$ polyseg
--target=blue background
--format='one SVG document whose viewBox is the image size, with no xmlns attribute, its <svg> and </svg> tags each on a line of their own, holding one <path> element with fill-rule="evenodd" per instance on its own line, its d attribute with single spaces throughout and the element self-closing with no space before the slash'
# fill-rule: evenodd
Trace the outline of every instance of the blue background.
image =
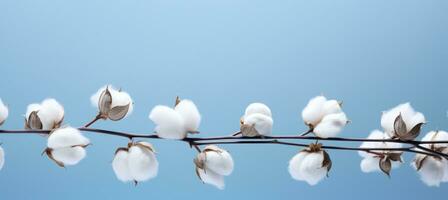
<svg viewBox="0 0 448 200">
<path fill-rule="evenodd" d="M 248 104 L 255 101 L 265 102 L 274 111 L 274 134 L 294 134 L 306 129 L 300 118 L 300 111 L 311 97 L 321 94 L 344 101 L 345 110 L 352 122 L 341 135 L 348 137 L 366 137 L 370 131 L 380 127 L 381 111 L 410 100 L 416 109 L 426 114 L 428 123 L 423 132 L 435 129 L 448 129 L 447 120 L 448 101 L 446 75 L 448 71 L 448 1 L 440 0 L 185 0 L 85 0 L 70 1 L 49 0 L 0 0 L 0 96 L 10 107 L 10 116 L 3 129 L 19 129 L 23 127 L 23 117 L 27 104 L 41 101 L 47 97 L 54 97 L 66 107 L 66 124 L 80 126 L 97 114 L 88 99 L 101 86 L 110 83 L 129 92 L 135 100 L 135 111 L 129 118 L 119 122 L 101 121 L 93 127 L 150 134 L 155 126 L 146 118 L 152 107 L 158 104 L 172 105 L 176 95 L 194 100 L 204 116 L 200 129 L 204 137 L 230 134 L 239 128 L 239 118 Z M 448 183 L 436 189 L 425 186 L 409 165 L 412 155 L 405 156 L 407 163 L 393 172 L 391 180 L 380 173 L 364 174 L 359 167 L 360 157 L 354 152 L 330 151 L 334 166 L 329 178 L 314 187 L 292 180 L 287 171 L 287 162 L 299 149 L 282 146 L 225 146 L 232 154 L 236 163 L 234 173 L 226 179 L 226 189 L 222 191 L 201 183 L 194 173 L 192 160 L 196 152 L 183 143 L 172 141 L 152 141 L 157 148 L 160 168 L 158 177 L 137 187 L 116 180 L 110 164 L 115 148 L 126 145 L 127 139 L 85 133 L 94 143 L 88 149 L 88 157 L 78 165 L 63 170 L 40 154 L 47 144 L 44 137 L 33 135 L 1 135 L 0 139 L 6 152 L 6 165 L 0 173 L 0 199 L 180 199 L 293 199 L 326 198 L 401 199 L 446 198 Z"/>
</svg>

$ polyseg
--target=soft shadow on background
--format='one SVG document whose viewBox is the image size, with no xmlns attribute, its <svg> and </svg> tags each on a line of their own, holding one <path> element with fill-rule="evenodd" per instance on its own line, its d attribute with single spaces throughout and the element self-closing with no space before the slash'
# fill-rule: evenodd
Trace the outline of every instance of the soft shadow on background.
<svg viewBox="0 0 448 200">
<path fill-rule="evenodd" d="M 310 97 L 321 94 L 344 101 L 345 111 L 352 122 L 341 135 L 348 137 L 366 137 L 370 131 L 380 127 L 380 112 L 403 102 L 410 101 L 416 109 L 424 113 L 429 121 L 422 132 L 437 129 L 448 130 L 447 119 L 448 101 L 446 76 L 448 69 L 448 2 L 440 0 L 383 0 L 371 1 L 349 0 L 188 0 L 89 0 L 67 1 L 45 0 L 0 0 L 0 97 L 10 106 L 10 117 L 2 129 L 19 129 L 23 127 L 23 117 L 27 104 L 40 101 L 47 97 L 54 97 L 66 107 L 66 124 L 80 127 L 97 113 L 89 101 L 89 96 L 106 83 L 110 83 L 129 92 L 135 100 L 135 111 L 129 118 L 119 122 L 101 121 L 93 127 L 151 133 L 154 127 L 147 117 L 152 107 L 158 104 L 172 105 L 176 95 L 194 100 L 204 117 L 200 129 L 204 137 L 230 134 L 239 128 L 239 118 L 248 104 L 255 101 L 264 102 L 272 108 L 275 122 L 274 134 L 294 134 L 306 129 L 298 115 Z M 438 188 L 431 188 L 424 185 L 409 164 L 412 158 L 407 154 L 405 165 L 393 171 L 390 179 L 380 173 L 364 174 L 359 167 L 360 158 L 356 152 L 331 151 L 333 166 L 330 177 L 314 187 L 292 180 L 287 171 L 287 162 L 300 149 L 278 146 L 224 146 L 233 154 L 236 165 L 234 173 L 226 179 L 226 189 L 222 191 L 201 183 L 195 176 L 192 160 L 196 153 L 185 144 L 171 141 L 153 141 L 159 154 L 160 170 L 157 178 L 139 185 L 124 184 L 116 179 L 111 167 L 111 162 L 115 149 L 128 143 L 125 139 L 86 133 L 94 144 L 88 148 L 88 156 L 79 165 L 62 169 L 40 155 L 46 144 L 45 137 L 0 135 L 0 141 L 6 152 L 6 164 L 0 175 L 0 199 L 131 199 L 136 198 L 155 199 L 236 199 L 297 199 L 324 198 L 401 199 L 445 198 L 448 184 L 443 184 Z"/>
</svg>

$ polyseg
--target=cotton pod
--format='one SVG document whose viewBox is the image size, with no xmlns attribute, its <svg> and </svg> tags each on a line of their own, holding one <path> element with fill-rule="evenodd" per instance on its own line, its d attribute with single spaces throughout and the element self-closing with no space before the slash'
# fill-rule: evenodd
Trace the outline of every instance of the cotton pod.
<svg viewBox="0 0 448 200">
<path fill-rule="evenodd" d="M 422 125 L 426 122 L 425 118 L 423 114 L 414 110 L 410 103 L 405 103 L 397 106 L 393 108 L 388 111 L 383 112 L 381 119 L 381 125 L 386 133 L 393 138 L 398 138 L 404 140 L 413 140 L 419 135 Z"/>
<path fill-rule="evenodd" d="M 321 149 L 321 144 L 309 144 L 311 146 L 301 151 L 297 154 L 289 161 L 289 165 L 288 170 L 293 179 L 300 181 L 304 181 L 311 185 L 315 185 L 328 175 L 332 165 L 332 162 L 327 152 Z"/>
<path fill-rule="evenodd" d="M 155 151 L 152 145 L 146 142 L 140 141 L 141 142 L 129 143 L 127 147 L 117 149 L 114 158 L 112 162 L 112 166 L 115 174 L 118 179 L 123 182 L 128 182 L 132 181 L 136 184 L 140 182 L 146 181 L 153 178 L 157 176 L 158 172 L 158 167 L 159 165 L 155 155 Z"/>
<path fill-rule="evenodd" d="M 9 114 L 9 110 L 7 106 L 3 103 L 2 99 L 0 99 L 0 126 L 5 122 Z"/>
<path fill-rule="evenodd" d="M 359 155 L 364 158 L 363 159 L 360 164 L 361 169 L 364 173 L 368 173 L 372 172 L 381 171 L 389 176 L 391 169 L 399 167 L 403 161 L 402 160 L 402 151 L 394 151 L 372 150 L 367 151 L 369 152 L 363 151 L 358 151 Z M 400 148 L 403 146 L 401 143 L 387 142 L 363 142 L 359 148 L 369 149 L 376 148 L 380 149 L 389 148 Z M 367 138 L 367 139 L 380 140 L 386 140 L 391 138 L 387 134 L 383 132 L 378 130 L 373 130 Z"/>
<path fill-rule="evenodd" d="M 264 136 L 271 135 L 272 133 L 273 122 L 272 115 L 270 108 L 266 105 L 261 103 L 252 103 L 246 108 L 244 116 L 241 119 L 240 130 L 243 136 L 251 137 L 258 136 Z"/>
<path fill-rule="evenodd" d="M 181 100 L 178 99 L 174 109 L 167 106 L 159 105 L 154 107 L 151 111 L 149 115 L 149 119 L 156 125 L 155 130 L 156 133 L 159 137 L 167 139 L 182 139 L 186 137 L 188 133 L 194 134 L 195 133 L 199 133 L 198 129 L 201 121 L 201 116 L 195 104 L 190 100 L 185 99 Z"/>
<path fill-rule="evenodd" d="M 83 135 L 78 129 L 70 127 L 65 127 L 56 129 L 52 132 L 50 134 L 47 141 L 47 147 L 45 151 L 48 157 L 52 160 L 58 165 L 62 167 L 69 165 L 74 165 L 78 164 L 81 160 L 85 158 L 86 154 L 85 147 L 87 147 L 90 143 L 89 139 L 83 136 Z"/>
<path fill-rule="evenodd" d="M 437 156 L 432 156 L 424 154 L 418 153 L 416 156 L 412 165 L 418 172 L 422 181 L 429 186 L 440 186 L 440 183 L 448 182 L 448 162 L 445 158 Z M 422 141 L 448 141 L 448 133 L 444 131 L 433 131 L 426 134 L 422 139 Z M 438 143 L 436 144 L 420 144 L 423 146 L 430 149 L 441 153 L 448 154 L 448 143 Z"/>
<path fill-rule="evenodd" d="M 231 156 L 227 151 L 220 148 L 214 145 L 209 145 L 204 148 L 202 152 L 198 154 L 194 161 L 196 167 L 195 170 L 197 175 L 202 182 L 208 184 L 212 185 L 220 189 L 224 189 L 225 185 L 224 176 L 229 176 L 233 172 L 234 164 L 233 160 Z"/>
<path fill-rule="evenodd" d="M 28 105 L 27 110 L 25 116 L 25 128 L 27 129 L 40 130 L 38 129 L 46 130 L 50 130 L 55 129 L 60 127 L 63 121 L 64 117 L 64 109 L 62 105 L 54 99 L 50 98 L 46 99 L 39 104 L 35 103 Z"/>
<path fill-rule="evenodd" d="M 98 90 L 96 93 L 91 96 L 90 100 L 93 106 L 98 107 L 99 113 L 97 117 L 103 119 L 109 119 L 115 121 L 121 120 L 132 113 L 133 109 L 133 103 L 132 99 L 129 94 L 125 92 L 120 89 L 116 89 L 110 85 L 106 85 Z"/>
<path fill-rule="evenodd" d="M 5 154 L 3 149 L 0 145 L 0 171 L 3 167 L 5 162 Z"/>
<path fill-rule="evenodd" d="M 342 110 L 341 103 L 336 100 L 327 100 L 327 98 L 323 96 L 318 96 L 311 99 L 303 110 L 302 113 L 302 118 L 306 125 L 310 127 L 310 132 L 313 132 L 316 136 L 324 138 L 333 137 L 340 133 L 349 121 L 346 115 Z"/>
</svg>

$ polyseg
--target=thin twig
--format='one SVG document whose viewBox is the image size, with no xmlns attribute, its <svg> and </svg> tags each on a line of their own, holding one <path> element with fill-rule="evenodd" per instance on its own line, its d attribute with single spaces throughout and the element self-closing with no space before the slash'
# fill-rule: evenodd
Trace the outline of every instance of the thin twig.
<svg viewBox="0 0 448 200">
<path fill-rule="evenodd" d="M 88 128 L 89 127 L 100 119 L 101 119 L 101 115 L 99 113 L 94 119 L 83 126 L 84 128 Z"/>
</svg>

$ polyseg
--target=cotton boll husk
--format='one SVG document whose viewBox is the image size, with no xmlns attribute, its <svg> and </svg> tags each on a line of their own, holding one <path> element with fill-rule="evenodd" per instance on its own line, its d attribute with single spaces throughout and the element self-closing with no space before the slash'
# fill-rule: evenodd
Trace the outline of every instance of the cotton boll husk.
<svg viewBox="0 0 448 200">
<path fill-rule="evenodd" d="M 113 108 L 119 106 L 124 106 L 129 105 L 128 111 L 126 114 L 126 116 L 128 116 L 132 113 L 133 109 L 133 103 L 132 99 L 129 94 L 123 91 L 115 90 L 114 88 L 110 87 L 109 90 L 111 94 L 112 99 L 111 108 Z"/>
<path fill-rule="evenodd" d="M 68 147 L 80 145 L 83 146 L 83 145 L 87 145 L 90 143 L 89 139 L 83 136 L 81 132 L 77 129 L 70 127 L 66 127 L 64 128 L 60 128 L 51 133 L 49 137 L 48 136 L 47 146 L 52 149 L 55 149 Z"/>
<path fill-rule="evenodd" d="M 211 170 L 207 170 L 205 173 L 203 169 L 198 169 L 198 172 L 201 179 L 204 183 L 212 185 L 222 190 L 225 188 L 224 176 L 216 173 Z"/>
<path fill-rule="evenodd" d="M 54 99 L 45 99 L 41 104 L 39 111 L 37 113 L 42 123 L 42 129 L 46 130 L 53 129 L 55 124 L 60 122 L 63 120 L 64 116 L 64 108 Z"/>
<path fill-rule="evenodd" d="M 131 175 L 135 181 L 144 181 L 148 180 L 157 176 L 158 170 L 158 162 L 153 152 L 145 148 L 143 148 L 139 146 L 132 146 L 129 150 L 128 160 L 129 166 L 129 171 Z"/>
<path fill-rule="evenodd" d="M 63 163 L 65 165 L 75 165 L 85 158 L 86 154 L 85 148 L 78 146 L 75 147 L 69 147 L 54 149 L 52 150 L 51 154 L 55 160 L 56 160 Z"/>
<path fill-rule="evenodd" d="M 329 100 L 325 102 L 323 106 L 323 114 L 326 115 L 338 113 L 342 112 L 342 110 L 341 106 L 339 102 L 335 100 Z"/>
<path fill-rule="evenodd" d="M 304 178 L 303 174 L 301 172 L 301 168 L 302 162 L 306 155 L 310 154 L 307 152 L 302 151 L 295 155 L 289 162 L 288 170 L 291 176 L 296 180 L 302 181 Z"/>
<path fill-rule="evenodd" d="M 3 168 L 5 160 L 5 154 L 3 149 L 0 145 L 0 170 Z"/>
<path fill-rule="evenodd" d="M 340 133 L 347 123 L 348 121 L 346 115 L 342 112 L 340 113 L 326 115 L 318 125 L 314 128 L 313 132 L 318 136 L 323 138 L 334 137 L 339 133 Z"/>
<path fill-rule="evenodd" d="M 115 174 L 118 179 L 123 182 L 133 181 L 134 180 L 131 175 L 129 167 L 129 161 L 128 163 L 129 154 L 127 151 L 121 150 L 117 152 L 112 162 L 112 166 Z"/>
<path fill-rule="evenodd" d="M 447 163 L 436 159 L 430 156 L 425 159 L 425 160 L 422 166 L 418 172 L 420 175 L 421 180 L 427 185 L 430 186 L 439 186 L 442 181 L 443 181 L 445 174 L 446 167 Z"/>
<path fill-rule="evenodd" d="M 273 122 L 272 118 L 262 114 L 256 113 L 250 115 L 244 119 L 244 124 L 251 125 L 255 125 L 255 128 L 260 135 L 271 135 L 272 132 Z"/>
<path fill-rule="evenodd" d="M 315 185 L 319 182 L 324 178 L 326 177 L 327 173 L 327 168 L 323 167 L 322 166 L 323 160 L 324 158 L 322 152 L 312 152 L 314 153 L 310 153 L 303 158 L 302 163 L 299 169 L 299 173 L 301 173 L 304 181 L 305 181 L 310 185 Z"/>
<path fill-rule="evenodd" d="M 29 104 L 27 107 L 27 110 L 25 115 L 26 119 L 29 119 L 29 115 L 30 116 L 32 112 L 41 110 L 41 106 L 42 107 L 40 104 L 34 103 L 33 104 Z"/>
<path fill-rule="evenodd" d="M 149 118 L 151 120 L 156 124 L 155 130 L 158 136 L 163 138 L 170 139 L 182 139 L 186 137 L 186 131 L 184 128 L 184 122 L 182 116 L 177 112 L 171 108 L 164 106 L 155 106 L 150 113 Z"/>
<path fill-rule="evenodd" d="M 387 134 L 392 137 L 394 132 L 394 123 L 396 118 L 401 114 L 402 118 L 406 125 L 407 129 L 407 131 L 409 131 L 416 125 L 420 123 L 424 123 L 425 122 L 425 118 L 423 114 L 415 111 L 412 107 L 410 103 L 405 103 L 397 106 L 388 111 L 383 112 L 383 114 L 381 118 L 381 125 Z"/>
<path fill-rule="evenodd" d="M 324 106 L 327 100 L 324 96 L 317 96 L 310 100 L 305 108 L 303 109 L 302 113 L 302 117 L 305 123 L 309 124 L 314 126 L 321 121 L 324 116 Z"/>
<path fill-rule="evenodd" d="M 245 112 L 245 116 L 248 116 L 257 113 L 265 115 L 269 117 L 272 117 L 272 114 L 270 108 L 266 105 L 262 103 L 252 103 L 246 108 Z"/>
<path fill-rule="evenodd" d="M 230 154 L 226 151 L 225 150 L 221 150 L 221 152 L 216 152 L 212 151 L 206 152 L 206 156 L 205 163 L 206 168 L 218 174 L 226 176 L 230 175 L 232 172 L 234 167 L 234 163 L 232 158 Z"/>
<path fill-rule="evenodd" d="M 6 120 L 9 114 L 9 111 L 7 106 L 5 106 L 1 98 L 0 101 L 0 125 Z"/>
<path fill-rule="evenodd" d="M 97 92 L 93 94 L 90 98 L 90 103 L 91 101 L 92 106 L 97 107 L 98 107 L 98 103 L 101 95 L 103 92 L 108 86 L 106 86 L 108 85 L 104 86 L 97 90 Z M 114 87 L 110 86 L 108 87 L 114 89 L 112 88 Z"/>
<path fill-rule="evenodd" d="M 177 112 L 181 115 L 184 121 L 184 126 L 186 131 L 193 132 L 197 131 L 199 127 L 201 120 L 201 116 L 196 106 L 192 101 L 188 100 L 183 100 L 178 104 L 176 105 L 175 110 Z"/>
</svg>

